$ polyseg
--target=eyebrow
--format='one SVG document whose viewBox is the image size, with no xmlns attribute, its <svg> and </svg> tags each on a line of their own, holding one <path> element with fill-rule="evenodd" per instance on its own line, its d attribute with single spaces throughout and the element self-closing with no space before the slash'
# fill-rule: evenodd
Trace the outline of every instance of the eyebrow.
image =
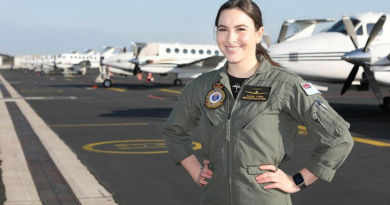
<svg viewBox="0 0 390 205">
<path fill-rule="evenodd" d="M 243 27 L 241 26 L 249 28 L 247 25 L 244 24 L 241 24 L 234 26 L 235 28 L 240 27 Z M 218 28 L 223 27 L 227 28 L 227 26 L 223 25 L 218 25 Z"/>
</svg>

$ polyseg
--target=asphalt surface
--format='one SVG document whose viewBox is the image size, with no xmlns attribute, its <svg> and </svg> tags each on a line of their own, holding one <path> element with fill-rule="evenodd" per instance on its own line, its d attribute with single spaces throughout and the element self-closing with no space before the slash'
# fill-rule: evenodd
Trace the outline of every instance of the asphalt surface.
<svg viewBox="0 0 390 205">
<path fill-rule="evenodd" d="M 0 70 L 3 76 L 27 101 L 38 114 L 77 155 L 102 184 L 112 193 L 117 203 L 127 205 L 137 204 L 148 205 L 195 205 L 200 203 L 201 190 L 182 167 L 173 165 L 163 146 L 161 130 L 164 122 L 169 115 L 184 86 L 172 86 L 174 78 L 157 76 L 154 83 L 139 82 L 133 77 L 114 76 L 114 89 L 103 88 L 100 84 L 93 83 L 98 71 L 93 70 L 83 76 L 64 77 L 60 75 L 39 75 L 21 70 Z M 386 205 L 390 204 L 390 147 L 356 142 L 349 157 L 344 164 L 337 172 L 332 182 L 318 181 L 303 191 L 292 195 L 293 204 L 340 205 L 350 204 L 357 205 Z M 350 130 L 353 136 L 381 142 L 390 143 L 390 113 L 382 112 L 376 102 L 372 93 L 368 91 L 361 92 L 349 91 L 343 96 L 339 95 L 341 85 L 331 85 L 329 91 L 323 94 L 333 108 L 351 124 Z M 293 174 L 300 170 L 313 149 L 315 145 L 302 130 L 297 137 L 294 153 L 290 161 L 281 167 L 286 173 Z M 195 151 L 199 161 L 205 159 L 200 148 Z M 193 130 L 194 142 L 199 142 L 199 132 Z M 389 96 L 389 90 L 384 88 L 385 94 Z"/>
</svg>

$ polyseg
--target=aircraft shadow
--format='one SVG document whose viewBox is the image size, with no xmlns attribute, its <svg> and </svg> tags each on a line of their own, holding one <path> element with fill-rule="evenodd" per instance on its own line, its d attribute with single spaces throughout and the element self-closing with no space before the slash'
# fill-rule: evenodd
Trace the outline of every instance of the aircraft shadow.
<svg viewBox="0 0 390 205">
<path fill-rule="evenodd" d="M 168 118 L 172 110 L 172 108 L 139 108 L 135 109 L 118 110 L 114 110 L 110 113 L 104 114 L 98 115 L 102 117 L 119 118 Z"/>
</svg>

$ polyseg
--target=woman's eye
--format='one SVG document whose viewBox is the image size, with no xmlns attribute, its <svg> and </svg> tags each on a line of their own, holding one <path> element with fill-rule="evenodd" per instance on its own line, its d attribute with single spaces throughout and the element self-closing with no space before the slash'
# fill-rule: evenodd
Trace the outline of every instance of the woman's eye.
<svg viewBox="0 0 390 205">
<path fill-rule="evenodd" d="M 238 31 L 245 31 L 247 29 L 243 28 L 238 28 Z"/>
<path fill-rule="evenodd" d="M 221 28 L 217 31 L 222 32 L 226 31 L 226 29 L 222 28 Z"/>
</svg>

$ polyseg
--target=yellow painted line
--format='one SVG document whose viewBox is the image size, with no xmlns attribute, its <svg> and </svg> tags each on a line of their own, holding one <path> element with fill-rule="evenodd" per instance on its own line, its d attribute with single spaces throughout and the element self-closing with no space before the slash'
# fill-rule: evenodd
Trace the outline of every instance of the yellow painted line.
<svg viewBox="0 0 390 205">
<path fill-rule="evenodd" d="M 107 88 L 108 90 L 112 90 L 120 92 L 126 92 L 127 90 L 126 89 L 114 88 Z"/>
<path fill-rule="evenodd" d="M 390 143 L 388 143 L 377 141 L 367 139 L 358 137 L 352 137 L 354 141 L 358 142 L 372 145 L 376 146 L 385 147 L 390 147 Z"/>
<path fill-rule="evenodd" d="M 383 147 L 390 147 L 390 143 L 383 142 L 379 141 L 372 140 L 359 137 L 356 137 L 352 136 L 353 140 L 356 142 L 358 142 L 371 145 Z M 305 135 L 307 135 L 307 130 L 305 126 L 298 125 L 298 134 Z"/>
<path fill-rule="evenodd" d="M 129 140 L 113 141 L 99 142 L 90 144 L 83 146 L 83 149 L 88 151 L 101 153 L 114 154 L 164 154 L 169 152 L 167 150 L 151 151 L 121 151 L 124 149 L 137 149 L 141 150 L 152 149 L 164 149 L 166 148 L 164 140 L 156 139 L 149 140 L 145 139 L 140 139 L 136 140 Z M 107 146 L 114 145 L 113 148 L 118 150 L 115 150 L 99 149 L 98 146 L 102 146 L 106 145 Z M 193 142 L 193 150 L 198 150 L 202 148 L 201 144 L 197 142 Z M 134 145 L 139 147 L 128 147 Z"/>
<path fill-rule="evenodd" d="M 167 89 L 158 89 L 163 92 L 166 92 L 178 94 L 182 93 L 179 91 Z"/>
<path fill-rule="evenodd" d="M 69 81 L 73 81 L 73 79 L 66 78 L 63 80 Z"/>
<path fill-rule="evenodd" d="M 114 124 L 72 124 L 54 125 L 47 125 L 50 127 L 92 127 L 109 126 L 144 126 L 149 124 L 147 123 L 118 123 Z"/>
<path fill-rule="evenodd" d="M 37 92 L 41 93 L 50 92 L 55 92 L 59 93 L 64 91 L 62 90 L 22 90 L 20 91 L 24 93 L 29 92 Z"/>
</svg>

